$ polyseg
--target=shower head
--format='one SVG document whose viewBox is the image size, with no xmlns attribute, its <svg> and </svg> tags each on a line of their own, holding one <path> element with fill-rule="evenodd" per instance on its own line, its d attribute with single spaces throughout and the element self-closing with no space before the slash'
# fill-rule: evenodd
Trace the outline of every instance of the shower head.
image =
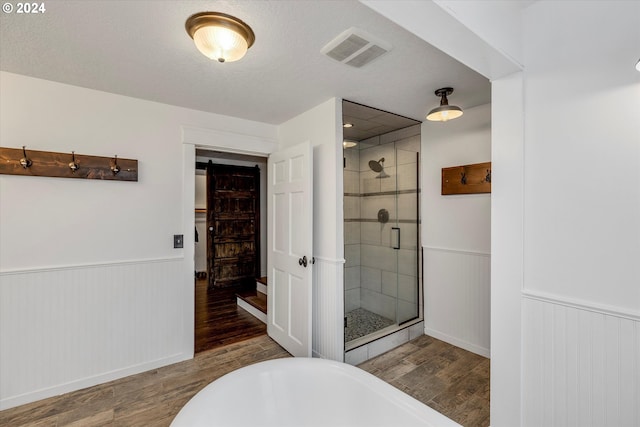
<svg viewBox="0 0 640 427">
<path fill-rule="evenodd" d="M 385 159 L 383 158 L 382 158 L 378 161 L 371 160 L 368 164 L 371 170 L 378 173 L 383 171 L 384 168 L 383 165 Z"/>
</svg>

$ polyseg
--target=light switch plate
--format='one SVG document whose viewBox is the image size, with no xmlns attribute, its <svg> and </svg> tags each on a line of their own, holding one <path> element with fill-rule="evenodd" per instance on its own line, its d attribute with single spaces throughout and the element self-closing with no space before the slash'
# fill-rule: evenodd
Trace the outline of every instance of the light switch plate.
<svg viewBox="0 0 640 427">
<path fill-rule="evenodd" d="M 174 235 L 174 248 L 183 248 L 183 235 L 179 234 L 181 235 Z"/>
</svg>

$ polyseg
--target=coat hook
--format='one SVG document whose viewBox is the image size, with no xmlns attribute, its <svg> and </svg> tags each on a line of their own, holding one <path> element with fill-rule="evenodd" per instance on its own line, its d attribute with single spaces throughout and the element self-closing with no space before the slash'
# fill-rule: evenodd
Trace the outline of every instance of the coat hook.
<svg viewBox="0 0 640 427">
<path fill-rule="evenodd" d="M 461 172 L 461 184 L 466 185 L 467 183 L 467 179 L 466 172 Z"/>
<path fill-rule="evenodd" d="M 121 169 L 120 168 L 117 163 L 117 156 L 116 154 L 113 163 L 110 168 L 113 174 L 116 175 L 120 172 Z"/>
<path fill-rule="evenodd" d="M 69 163 L 69 167 L 73 173 L 79 169 L 79 165 L 76 162 L 75 156 L 75 152 L 73 150 L 72 153 L 72 162 Z"/>
<path fill-rule="evenodd" d="M 26 153 L 25 146 L 22 146 L 23 154 L 23 158 L 20 159 L 20 163 L 24 169 L 25 169 L 29 168 L 32 164 L 33 163 L 32 160 L 27 157 Z"/>
<path fill-rule="evenodd" d="M 490 183 L 491 183 L 491 169 L 487 169 L 486 171 L 487 173 L 485 177 L 485 182 Z"/>
</svg>

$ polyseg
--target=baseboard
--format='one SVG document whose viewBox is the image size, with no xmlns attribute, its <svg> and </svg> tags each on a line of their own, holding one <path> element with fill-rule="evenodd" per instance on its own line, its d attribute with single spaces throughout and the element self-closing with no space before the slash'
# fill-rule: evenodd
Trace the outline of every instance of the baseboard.
<svg viewBox="0 0 640 427">
<path fill-rule="evenodd" d="M 51 397 L 56 396 L 90 387 L 144 372 L 180 362 L 194 358 L 192 353 L 180 353 L 169 357 L 156 360 L 90 377 L 85 378 L 19 395 L 6 398 L 0 400 L 0 411 Z"/>
<path fill-rule="evenodd" d="M 435 330 L 425 327 L 425 334 L 463 349 L 469 351 L 487 358 L 490 358 L 490 349 L 484 348 L 457 338 Z"/>
<path fill-rule="evenodd" d="M 240 298 L 237 298 L 237 305 L 241 308 L 248 312 L 259 320 L 266 324 L 267 322 L 267 315 L 249 304 Z"/>
</svg>

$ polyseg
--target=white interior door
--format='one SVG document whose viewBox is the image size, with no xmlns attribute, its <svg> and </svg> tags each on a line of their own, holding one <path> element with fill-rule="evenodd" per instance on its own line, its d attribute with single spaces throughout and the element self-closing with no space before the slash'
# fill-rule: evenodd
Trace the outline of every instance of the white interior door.
<svg viewBox="0 0 640 427">
<path fill-rule="evenodd" d="M 295 356 L 311 357 L 312 353 L 312 212 L 312 146 L 307 142 L 271 154 L 268 160 L 268 255 L 268 288 L 267 330 L 269 335 L 290 353 Z"/>
</svg>

